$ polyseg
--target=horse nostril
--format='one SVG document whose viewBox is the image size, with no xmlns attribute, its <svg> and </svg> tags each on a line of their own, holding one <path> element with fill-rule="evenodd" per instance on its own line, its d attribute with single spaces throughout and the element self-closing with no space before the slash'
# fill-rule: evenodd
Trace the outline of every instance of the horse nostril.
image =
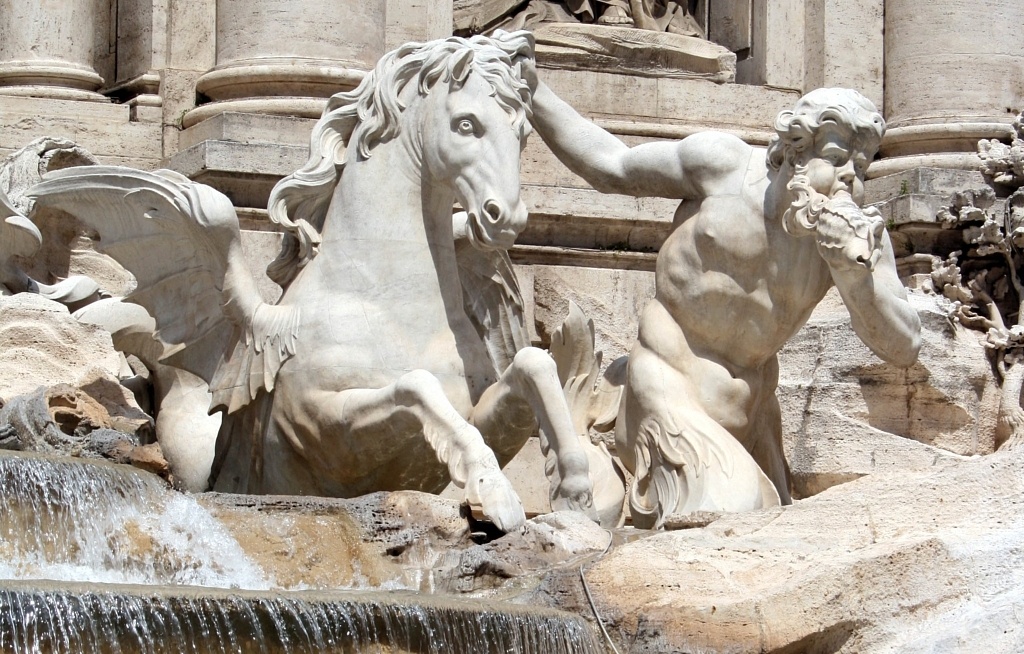
<svg viewBox="0 0 1024 654">
<path fill-rule="evenodd" d="M 498 223 L 502 215 L 501 207 L 495 200 L 489 200 L 484 203 L 483 208 L 484 211 L 491 223 Z"/>
</svg>

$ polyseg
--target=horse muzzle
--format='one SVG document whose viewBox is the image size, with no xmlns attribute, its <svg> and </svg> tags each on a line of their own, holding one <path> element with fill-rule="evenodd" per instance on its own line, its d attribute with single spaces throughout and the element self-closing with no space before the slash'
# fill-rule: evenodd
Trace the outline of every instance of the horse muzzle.
<svg viewBox="0 0 1024 654">
<path fill-rule="evenodd" d="M 492 198 L 483 202 L 480 212 L 469 212 L 468 233 L 472 242 L 478 247 L 493 249 L 507 249 L 511 247 L 526 224 L 528 213 L 523 202 L 517 201 L 514 209 L 509 209 L 502 203 Z"/>
</svg>

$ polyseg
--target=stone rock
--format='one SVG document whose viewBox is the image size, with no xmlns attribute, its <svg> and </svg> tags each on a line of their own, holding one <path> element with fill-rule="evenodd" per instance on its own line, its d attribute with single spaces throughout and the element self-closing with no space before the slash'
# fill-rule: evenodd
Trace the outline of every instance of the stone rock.
<svg viewBox="0 0 1024 654">
<path fill-rule="evenodd" d="M 706 528 L 663 533 L 620 546 L 585 573 L 598 610 L 624 652 L 861 652 L 1019 652 L 1024 646 L 1024 624 L 1016 610 L 1024 599 L 1020 581 L 1024 553 L 1019 546 L 1024 528 L 1024 458 L 1001 452 L 980 459 L 946 462 L 930 470 L 877 474 L 846 484 L 786 507 L 723 517 Z M 550 597 L 576 598 L 579 580 L 563 576 L 547 588 Z"/>
<path fill-rule="evenodd" d="M 90 434 L 91 446 L 106 458 L 116 463 L 125 464 L 141 469 L 169 480 L 173 479 L 171 468 L 163 453 L 159 443 L 150 443 L 146 445 L 139 445 L 131 441 L 124 439 L 124 434 L 113 430 L 99 430 Z"/>
<path fill-rule="evenodd" d="M 576 568 L 579 564 L 609 549 L 612 541 L 611 532 L 599 526 L 580 512 L 560 511 L 532 518 L 519 530 L 483 544 L 464 546 L 444 552 L 430 569 L 435 592 L 460 593 L 489 591 L 505 595 L 515 595 L 523 585 L 527 586 L 553 569 Z M 477 534 L 478 539 L 487 535 Z"/>
<path fill-rule="evenodd" d="M 121 357 L 114 349 L 109 334 L 95 326 L 82 324 L 72 318 L 65 306 L 33 294 L 24 293 L 0 298 L 0 398 L 10 398 L 33 391 L 38 387 L 66 383 L 75 386 L 93 381 L 101 374 L 115 381 L 121 368 Z"/>
<path fill-rule="evenodd" d="M 778 395 L 782 409 L 785 450 L 792 470 L 797 497 L 805 497 L 859 476 L 885 470 L 929 468 L 953 457 L 992 453 L 999 393 L 978 334 L 949 321 L 941 297 L 912 292 L 909 297 L 921 320 L 923 345 L 916 365 L 904 370 L 878 360 L 854 334 L 845 307 L 833 288 L 802 330 L 780 351 L 780 381 Z"/>
<path fill-rule="evenodd" d="M 207 493 L 196 498 L 237 539 L 245 553 L 283 588 L 402 588 L 434 593 L 490 592 L 513 597 L 553 568 L 572 567 L 608 549 L 611 534 L 578 512 L 563 511 L 532 518 L 520 531 L 501 535 L 489 524 L 476 522 L 457 502 L 413 490 L 376 493 L 351 499 L 286 496 L 254 496 Z"/>
<path fill-rule="evenodd" d="M 377 493 L 348 500 L 341 499 L 283 496 L 252 496 L 209 493 L 197 497 L 201 504 L 231 532 L 245 552 L 284 588 L 362 588 L 377 587 L 408 588 L 430 592 L 434 589 L 433 569 L 443 557 L 472 545 L 470 527 L 457 502 L 413 490 L 388 493 Z"/>
<path fill-rule="evenodd" d="M 41 387 L 32 393 L 15 397 L 0 408 L 0 449 L 49 453 L 72 456 L 101 457 L 120 463 L 132 465 L 167 479 L 172 476 L 158 444 L 141 445 L 138 431 L 152 437 L 152 420 L 140 412 L 141 418 L 131 418 L 122 414 L 132 412 L 132 408 L 107 401 L 115 412 L 113 416 L 105 404 L 84 390 L 65 384 L 58 384 L 51 387 Z M 104 389 L 98 380 L 88 387 L 99 388 L 102 397 Z M 123 427 L 134 425 L 141 427 L 134 431 L 126 431 Z"/>
</svg>

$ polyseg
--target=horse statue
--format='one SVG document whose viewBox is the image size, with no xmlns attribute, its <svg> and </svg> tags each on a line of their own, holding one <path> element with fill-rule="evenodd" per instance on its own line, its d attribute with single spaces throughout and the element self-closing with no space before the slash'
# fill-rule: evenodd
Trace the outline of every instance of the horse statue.
<svg viewBox="0 0 1024 654">
<path fill-rule="evenodd" d="M 456 235 L 475 253 L 497 252 L 499 262 L 524 226 L 528 213 L 519 196 L 520 153 L 529 131 L 531 92 L 521 76 L 520 61 L 533 56 L 532 35 L 522 32 L 405 45 L 385 56 L 354 91 L 334 95 L 313 130 L 309 162 L 273 188 L 268 213 L 285 231 L 281 253 L 267 272 L 284 290 L 276 305 L 263 302 L 243 256 L 236 212 L 225 195 L 170 171 L 147 172 L 108 166 L 69 168 L 48 175 L 28 193 L 39 207 L 58 207 L 97 229 L 101 248 L 137 276 L 138 287 L 128 298 L 148 308 L 168 349 L 161 360 L 208 381 L 214 409 L 223 413 L 211 478 L 214 491 L 352 497 L 374 491 L 407 489 L 440 492 L 450 480 L 463 490 L 468 503 L 506 532 L 525 522 L 523 506 L 501 470 L 539 425 L 548 465 L 553 508 L 593 512 L 587 458 L 579 443 L 552 357 L 538 348 L 494 345 L 495 332 L 515 344 L 495 303 L 481 302 L 463 278 L 473 268 L 457 257 Z M 452 219 L 455 202 L 466 210 Z"/>
</svg>

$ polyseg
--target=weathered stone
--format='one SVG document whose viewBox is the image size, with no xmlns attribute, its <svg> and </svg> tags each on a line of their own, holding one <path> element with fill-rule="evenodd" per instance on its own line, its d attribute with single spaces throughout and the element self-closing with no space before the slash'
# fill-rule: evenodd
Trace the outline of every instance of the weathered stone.
<svg viewBox="0 0 1024 654">
<path fill-rule="evenodd" d="M 723 83 L 734 82 L 736 73 L 736 55 L 724 47 L 698 37 L 626 27 L 567 23 L 546 23 L 535 27 L 538 61 L 543 66 L 566 70 L 593 70 L 665 78 L 693 78 Z"/>
<path fill-rule="evenodd" d="M 569 312 L 569 301 L 575 302 L 594 323 L 596 340 L 595 349 L 603 352 L 603 362 L 606 366 L 619 357 L 627 354 L 636 338 L 638 321 L 641 311 L 654 294 L 654 276 L 651 272 L 559 266 L 533 266 L 534 305 L 532 318 L 542 342 L 547 343 L 555 329 L 560 326 Z"/>
<path fill-rule="evenodd" d="M 1024 626 L 1013 610 L 1023 600 L 1018 575 L 1024 560 L 1019 546 L 1024 520 L 1019 498 L 1024 491 L 1024 463 L 1019 456 L 999 453 L 986 458 L 946 463 L 928 471 L 880 473 L 833 489 L 789 507 L 723 517 L 706 528 L 665 533 L 620 546 L 585 573 L 598 610 L 623 651 L 644 652 L 687 651 L 716 652 L 938 652 L 1019 651 L 1024 644 Z M 568 575 L 546 588 L 547 596 L 573 602 L 579 580 Z"/>
<path fill-rule="evenodd" d="M 840 86 L 857 89 L 878 106 L 883 106 L 883 76 L 884 0 L 811 0 L 805 3 L 805 49 L 818 55 L 807 58 L 803 89 Z"/>
<path fill-rule="evenodd" d="M 96 370 L 109 379 L 116 380 L 121 367 L 121 356 L 114 350 L 109 334 L 95 326 L 82 324 L 72 318 L 65 306 L 33 294 L 23 293 L 0 298 L 0 397 L 9 398 L 34 391 L 37 387 L 65 383 L 75 386 L 90 379 Z"/>
<path fill-rule="evenodd" d="M 373 493 L 353 500 L 275 496 L 253 496 L 206 494 L 199 498 L 204 507 L 225 526 L 239 542 L 243 550 L 271 576 L 279 587 L 339 588 L 399 587 L 433 591 L 434 579 L 431 570 L 450 552 L 471 546 L 469 522 L 463 517 L 458 503 L 418 492 Z"/>
<path fill-rule="evenodd" d="M 923 344 L 917 363 L 906 371 L 879 361 L 851 330 L 849 315 L 834 289 L 801 331 L 780 351 L 780 381 L 778 395 L 782 409 L 783 437 L 798 496 L 807 496 L 862 475 L 894 469 L 921 469 L 936 466 L 955 455 L 987 454 L 994 450 L 995 419 L 999 395 L 979 335 L 951 322 L 943 306 L 945 300 L 933 295 L 911 293 L 910 300 L 921 319 Z"/>
<path fill-rule="evenodd" d="M 14 397 L 0 409 L 0 449 L 57 454 L 69 456 L 101 457 L 117 462 L 131 465 L 170 479 L 170 470 L 158 444 L 140 445 L 140 438 L 152 438 L 152 420 L 135 409 L 140 418 L 133 421 L 123 415 L 130 407 L 110 407 L 122 415 L 112 415 L 101 402 L 84 390 L 63 383 L 48 388 L 42 387 L 31 393 Z"/>
</svg>

